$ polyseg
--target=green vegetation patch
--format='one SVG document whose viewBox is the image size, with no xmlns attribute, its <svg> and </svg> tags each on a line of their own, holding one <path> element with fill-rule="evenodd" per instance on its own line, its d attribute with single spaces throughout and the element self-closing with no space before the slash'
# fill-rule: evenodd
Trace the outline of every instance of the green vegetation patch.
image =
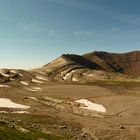
<svg viewBox="0 0 140 140">
<path fill-rule="evenodd" d="M 36 131 L 28 133 L 22 133 L 17 130 L 14 128 L 10 128 L 5 124 L 0 124 L 0 140 L 64 140 L 64 138 L 60 136 L 58 136 L 51 134 L 45 134 L 39 131 Z"/>
</svg>

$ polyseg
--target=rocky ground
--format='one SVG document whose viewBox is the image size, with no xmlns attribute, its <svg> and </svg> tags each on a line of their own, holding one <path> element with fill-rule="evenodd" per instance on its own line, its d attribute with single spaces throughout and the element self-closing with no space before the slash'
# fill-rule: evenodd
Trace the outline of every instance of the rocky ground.
<svg viewBox="0 0 140 140">
<path fill-rule="evenodd" d="M 81 67 L 75 71 L 74 69 L 63 69 L 62 73 L 58 72 L 60 68 L 50 74 L 44 69 L 37 69 L 28 71 L 22 70 L 15 70 L 1 69 L 0 72 L 0 139 L 3 140 L 64 140 L 116 140 L 140 140 L 140 85 L 139 78 L 127 76 L 123 74 L 96 70 L 81 69 Z"/>
<path fill-rule="evenodd" d="M 104 140 L 108 139 L 112 140 L 116 140 L 120 139 L 125 140 L 139 140 L 140 138 L 140 83 L 136 82 L 110 81 L 96 81 L 84 84 L 75 82 L 71 83 L 55 82 L 50 82 L 39 74 L 37 78 L 34 74 L 29 75 L 31 74 L 26 72 L 26 76 L 21 76 L 24 75 L 24 71 L 18 71 L 17 74 L 13 71 L 7 77 L 8 81 L 1 82 L 0 93 L 0 99 L 10 99 L 14 103 L 31 107 L 29 108 L 10 108 L 5 106 L 0 108 L 0 139 L 4 140 L 13 139 L 13 140 L 20 139 L 31 139 L 36 140 L 54 139 L 87 140 Z M 86 105 L 76 102 L 76 101 L 81 99 L 85 99 L 97 105 L 102 105 L 107 111 L 98 111 L 92 108 L 88 109 Z M 13 72 L 15 73 L 15 77 L 10 77 Z"/>
</svg>

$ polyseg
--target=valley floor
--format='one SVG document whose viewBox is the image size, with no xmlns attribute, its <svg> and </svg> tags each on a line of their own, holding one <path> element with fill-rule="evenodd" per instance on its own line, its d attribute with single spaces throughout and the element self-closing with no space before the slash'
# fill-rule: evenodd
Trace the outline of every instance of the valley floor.
<svg viewBox="0 0 140 140">
<path fill-rule="evenodd" d="M 25 86 L 18 86 L 9 84 L 9 88 L 4 87 L 0 87 L 0 98 L 11 99 L 12 102 L 30 107 L 25 109 L 18 108 L 14 108 L 0 107 L 0 140 L 16 140 L 20 139 L 33 140 L 57 140 L 61 139 L 63 140 L 67 139 L 72 140 L 134 140 L 140 140 L 140 83 L 136 82 L 129 82 L 97 81 L 92 83 L 82 84 L 75 83 L 71 84 L 67 83 L 48 82 L 46 81 L 43 85 L 38 83 L 38 87 L 42 90 L 32 91 L 26 90 Z M 84 104 L 77 103 L 76 101 L 81 99 L 85 99 L 93 103 L 103 106 L 106 110 L 105 112 L 101 112 L 96 110 L 92 110 L 86 109 Z"/>
</svg>

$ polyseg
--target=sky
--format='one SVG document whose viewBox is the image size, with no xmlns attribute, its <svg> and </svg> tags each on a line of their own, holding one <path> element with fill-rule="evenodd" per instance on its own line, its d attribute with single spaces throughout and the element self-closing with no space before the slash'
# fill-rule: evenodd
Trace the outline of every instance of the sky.
<svg viewBox="0 0 140 140">
<path fill-rule="evenodd" d="M 140 0 L 0 0 L 0 68 L 19 68 L 28 69 L 41 66 L 46 64 L 56 58 L 65 53 L 82 54 L 95 51 L 122 52 L 127 52 L 136 50 L 140 50 Z"/>
</svg>

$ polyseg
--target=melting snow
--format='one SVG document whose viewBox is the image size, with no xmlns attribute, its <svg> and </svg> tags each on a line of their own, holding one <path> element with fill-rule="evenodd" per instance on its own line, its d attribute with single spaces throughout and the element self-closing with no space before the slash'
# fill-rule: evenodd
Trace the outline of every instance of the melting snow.
<svg viewBox="0 0 140 140">
<path fill-rule="evenodd" d="M 32 87 L 33 90 L 41 90 L 41 88 L 39 87 Z"/>
<path fill-rule="evenodd" d="M 9 71 L 16 74 L 17 74 L 17 71 L 13 70 Z"/>
<path fill-rule="evenodd" d="M 0 87 L 4 87 L 9 88 L 11 86 L 3 85 L 0 84 Z"/>
<path fill-rule="evenodd" d="M 16 79 L 10 78 L 11 81 L 14 81 Z"/>
<path fill-rule="evenodd" d="M 89 77 L 95 76 L 93 74 L 89 74 Z"/>
<path fill-rule="evenodd" d="M 36 76 L 37 79 L 47 81 L 49 81 L 45 78 L 40 76 Z"/>
<path fill-rule="evenodd" d="M 22 78 L 23 76 L 23 74 L 18 73 L 18 76 L 19 74 Z"/>
<path fill-rule="evenodd" d="M 26 88 L 30 91 L 34 91 L 33 92 L 41 90 L 43 90 L 39 87 L 32 87 L 30 88 Z"/>
<path fill-rule="evenodd" d="M 42 84 L 43 82 L 40 81 L 35 79 L 32 79 L 32 82 L 38 83 Z"/>
<path fill-rule="evenodd" d="M 33 100 L 37 100 L 37 98 L 33 97 L 28 97 L 28 98 Z"/>
<path fill-rule="evenodd" d="M 0 107 L 10 108 L 14 108 L 27 109 L 31 107 L 29 106 L 23 105 L 12 102 L 10 99 L 2 98 L 0 98 Z"/>
<path fill-rule="evenodd" d="M 9 74 L 7 74 L 0 72 L 0 74 L 6 77 L 9 77 Z"/>
<path fill-rule="evenodd" d="M 64 80 L 68 80 L 67 79 L 71 74 L 72 73 L 67 73 L 63 78 Z"/>
<path fill-rule="evenodd" d="M 79 80 L 73 77 L 72 80 L 72 81 L 77 82 Z"/>
<path fill-rule="evenodd" d="M 0 111 L 1 114 L 9 113 L 22 114 L 31 114 L 27 111 L 14 111 L 10 112 L 6 111 Z"/>
<path fill-rule="evenodd" d="M 74 102 L 80 103 L 85 105 L 87 107 L 80 107 L 82 108 L 90 110 L 95 110 L 93 111 L 101 112 L 105 113 L 106 111 L 106 109 L 103 105 L 97 104 L 87 100 L 88 99 L 80 99 L 82 100 L 78 100 Z"/>
<path fill-rule="evenodd" d="M 20 83 L 27 86 L 28 85 L 30 85 L 28 83 L 24 81 L 20 81 Z"/>
<path fill-rule="evenodd" d="M 69 78 L 75 71 L 76 70 L 72 70 L 72 71 L 68 73 L 64 76 L 63 77 L 64 80 L 68 80 L 66 79 Z M 62 72 L 61 74 L 63 74 Z"/>
<path fill-rule="evenodd" d="M 15 70 L 11 70 L 10 72 L 17 74 L 23 77 L 23 75 L 19 73 Z"/>
<path fill-rule="evenodd" d="M 84 77 L 85 76 L 93 77 L 95 75 L 91 74 L 83 73 Z"/>
<path fill-rule="evenodd" d="M 27 111 L 14 111 L 10 113 L 22 114 L 31 114 Z"/>
</svg>

